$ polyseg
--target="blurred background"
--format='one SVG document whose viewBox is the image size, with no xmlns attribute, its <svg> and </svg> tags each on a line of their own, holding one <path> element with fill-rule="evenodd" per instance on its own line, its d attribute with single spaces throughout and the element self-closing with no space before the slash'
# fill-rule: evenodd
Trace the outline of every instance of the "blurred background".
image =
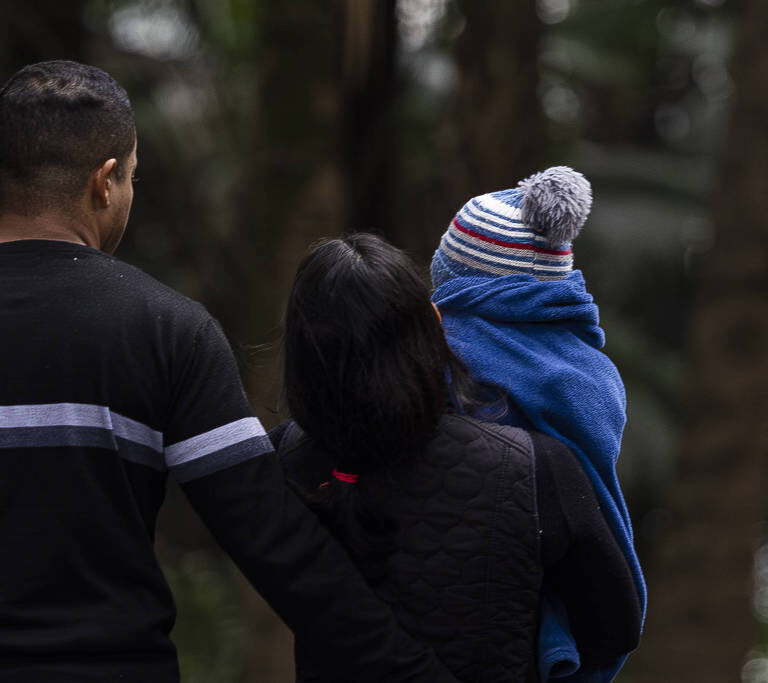
<svg viewBox="0 0 768 683">
<path fill-rule="evenodd" d="M 60 56 L 96 64 L 117 78 L 132 97 L 139 134 L 139 181 L 130 227 L 117 255 L 204 304 L 220 320 L 236 351 L 255 411 L 268 427 L 284 417 L 278 377 L 280 318 L 295 267 L 311 241 L 351 230 L 375 230 L 410 252 L 425 268 L 451 217 L 469 197 L 505 187 L 548 165 L 570 164 L 594 184 L 595 210 L 575 245 L 575 258 L 599 304 L 610 354 L 627 382 L 629 420 L 619 468 L 649 586 L 649 612 L 643 641 L 619 677 L 625 683 L 667 681 L 768 682 L 768 548 L 765 541 L 768 403 L 768 3 L 760 0 L 296 0 L 13 0 L 0 3 L 0 81 L 27 63 Z M 173 486 L 159 529 L 159 551 L 180 612 L 175 633 L 185 683 L 283 682 L 291 680 L 291 636 L 215 545 Z"/>
</svg>

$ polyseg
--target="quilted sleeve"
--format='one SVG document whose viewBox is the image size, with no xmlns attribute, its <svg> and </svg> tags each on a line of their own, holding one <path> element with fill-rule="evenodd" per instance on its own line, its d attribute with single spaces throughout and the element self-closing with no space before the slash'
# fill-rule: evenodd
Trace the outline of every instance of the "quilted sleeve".
<svg viewBox="0 0 768 683">
<path fill-rule="evenodd" d="M 568 448 L 555 439 L 539 433 L 532 433 L 536 462 L 537 490 L 540 517 L 544 581 L 564 603 L 572 631 L 584 662 L 603 661 L 628 653 L 637 647 L 642 623 L 642 612 L 631 570 L 602 513 L 593 489 L 576 458 Z"/>
</svg>

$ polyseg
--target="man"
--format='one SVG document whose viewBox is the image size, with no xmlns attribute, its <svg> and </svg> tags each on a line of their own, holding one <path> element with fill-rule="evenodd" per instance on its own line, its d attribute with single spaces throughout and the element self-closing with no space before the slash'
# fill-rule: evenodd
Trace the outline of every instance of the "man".
<svg viewBox="0 0 768 683">
<path fill-rule="evenodd" d="M 303 642 L 310 642 L 339 680 L 453 680 L 429 653 L 400 631 L 388 609 L 376 600 L 338 546 L 285 487 L 280 468 L 259 422 L 250 412 L 229 347 L 216 322 L 198 305 L 111 256 L 126 226 L 133 197 L 132 177 L 137 165 L 135 128 L 128 96 L 112 78 L 97 68 L 67 61 L 51 61 L 24 67 L 0 89 L 0 560 L 0 681 L 72 682 L 110 681 L 162 683 L 179 680 L 175 651 L 169 636 L 176 612 L 154 554 L 154 528 L 168 473 L 175 478 L 223 547 Z"/>
</svg>

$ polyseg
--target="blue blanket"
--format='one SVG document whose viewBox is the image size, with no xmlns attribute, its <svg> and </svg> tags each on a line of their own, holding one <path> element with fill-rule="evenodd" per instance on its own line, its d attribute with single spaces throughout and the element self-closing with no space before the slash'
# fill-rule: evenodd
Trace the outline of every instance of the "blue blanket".
<svg viewBox="0 0 768 683">
<path fill-rule="evenodd" d="M 530 275 L 519 274 L 493 277 L 455 277 L 438 286 L 432 297 L 440 310 L 448 343 L 473 376 L 501 390 L 508 405 L 504 415 L 485 415 L 493 420 L 549 434 L 569 446 L 581 462 L 598 496 L 604 513 L 633 572 L 644 612 L 646 601 L 645 584 L 634 547 L 632 527 L 615 469 L 626 419 L 626 402 L 623 384 L 614 364 L 600 350 L 606 341 L 599 325 L 598 308 L 586 289 L 581 271 L 574 271 L 562 280 L 540 281 Z M 556 595 L 543 603 L 539 658 L 544 681 L 555 672 L 549 667 L 556 662 L 555 652 L 577 653 L 570 632 L 558 612 Z M 564 680 L 610 681 L 624 662 L 624 658 L 595 672 L 580 671 Z M 555 669 L 568 671 L 568 654 Z"/>
</svg>

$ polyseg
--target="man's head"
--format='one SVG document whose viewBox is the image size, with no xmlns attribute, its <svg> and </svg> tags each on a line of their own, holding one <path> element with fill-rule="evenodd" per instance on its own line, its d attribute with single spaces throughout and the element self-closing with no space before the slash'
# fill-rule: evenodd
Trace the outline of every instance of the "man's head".
<svg viewBox="0 0 768 683">
<path fill-rule="evenodd" d="M 26 66 L 10 78 L 0 91 L 0 217 L 8 213 L 30 218 L 45 213 L 75 213 L 85 211 L 98 227 L 104 249 L 116 246 L 126 222 L 132 199 L 131 174 L 135 166 L 136 133 L 130 101 L 122 87 L 105 72 L 95 67 L 64 60 L 54 60 Z"/>
</svg>

